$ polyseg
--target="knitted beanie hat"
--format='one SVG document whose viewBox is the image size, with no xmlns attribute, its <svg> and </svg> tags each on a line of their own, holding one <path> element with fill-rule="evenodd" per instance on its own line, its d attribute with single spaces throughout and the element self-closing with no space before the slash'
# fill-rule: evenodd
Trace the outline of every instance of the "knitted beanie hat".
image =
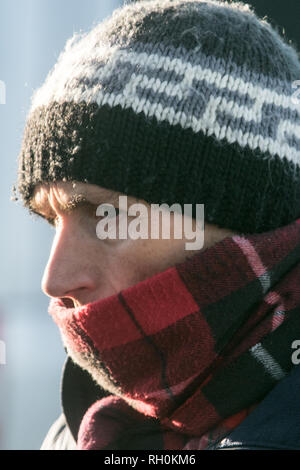
<svg viewBox="0 0 300 470">
<path fill-rule="evenodd" d="M 274 229 L 289 223 L 300 216 L 300 103 L 295 97 L 295 81 L 300 79 L 300 63 L 298 53 L 265 21 L 258 18 L 249 5 L 213 0 L 146 0 L 123 5 L 108 18 L 85 34 L 75 34 L 68 42 L 42 87 L 35 92 L 26 125 L 20 154 L 18 191 L 28 207 L 35 186 L 40 182 L 77 181 L 93 184 L 153 203 L 162 204 L 204 204 L 205 221 L 244 233 L 257 233 Z"/>
</svg>

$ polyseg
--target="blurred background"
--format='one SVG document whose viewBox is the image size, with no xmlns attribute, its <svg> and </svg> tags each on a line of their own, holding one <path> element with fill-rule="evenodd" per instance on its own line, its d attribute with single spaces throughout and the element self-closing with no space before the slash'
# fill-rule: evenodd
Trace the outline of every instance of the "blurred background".
<svg viewBox="0 0 300 470">
<path fill-rule="evenodd" d="M 0 205 L 2 218 L 0 236 L 0 431 L 0 450 L 16 450 L 39 449 L 50 426 L 60 413 L 60 390 L 61 370 L 66 356 L 57 328 L 47 312 L 49 299 L 41 292 L 40 283 L 47 260 L 54 232 L 46 223 L 28 215 L 21 205 L 10 200 L 12 186 L 16 180 L 18 152 L 20 148 L 23 130 L 32 92 L 42 84 L 68 39 L 74 32 L 87 31 L 124 2 L 118 0 L 0 0 L 0 85 L 0 168 Z M 247 2 L 254 6 L 260 17 L 267 16 L 272 25 L 278 25 L 280 32 L 293 42 L 299 50 L 300 38 L 299 24 L 300 10 L 300 0 L 255 0 Z M 3 82 L 5 86 L 5 105 L 3 98 Z"/>
</svg>

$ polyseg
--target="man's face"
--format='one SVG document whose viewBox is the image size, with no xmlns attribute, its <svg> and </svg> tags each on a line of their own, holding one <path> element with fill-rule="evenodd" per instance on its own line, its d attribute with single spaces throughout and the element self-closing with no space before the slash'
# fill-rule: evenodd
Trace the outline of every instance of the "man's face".
<svg viewBox="0 0 300 470">
<path fill-rule="evenodd" d="M 55 225 L 55 235 L 49 259 L 43 276 L 42 287 L 45 294 L 51 297 L 69 299 L 68 305 L 81 306 L 118 293 L 124 289 L 189 258 L 199 250 L 186 250 L 187 238 L 175 239 L 172 230 L 172 225 L 174 218 L 171 211 L 171 235 L 170 239 L 163 239 L 160 232 L 160 239 L 154 239 L 150 236 L 146 239 L 110 239 L 102 240 L 97 236 L 96 228 L 100 219 L 96 214 L 97 207 L 101 204 L 111 204 L 118 209 L 119 193 L 93 185 L 82 183 L 61 183 L 37 186 L 31 202 L 33 210 L 41 215 Z M 206 224 L 205 229 L 204 249 L 225 237 L 233 234 L 233 232 Z M 150 205 L 144 201 L 128 196 L 127 201 L 128 207 L 138 202 L 143 204 L 150 209 Z M 116 225 L 117 229 L 121 214 L 116 213 Z M 128 225 L 134 217 L 128 216 Z M 149 218 L 149 235 L 151 223 Z"/>
</svg>

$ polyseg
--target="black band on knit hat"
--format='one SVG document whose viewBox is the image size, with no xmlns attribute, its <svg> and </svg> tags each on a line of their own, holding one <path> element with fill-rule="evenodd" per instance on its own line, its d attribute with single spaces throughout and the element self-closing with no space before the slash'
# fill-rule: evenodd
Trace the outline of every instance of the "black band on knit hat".
<svg viewBox="0 0 300 470">
<path fill-rule="evenodd" d="M 282 40 L 277 32 L 266 22 L 258 19 L 247 4 L 213 1 L 149 0 L 123 6 L 87 34 L 75 36 L 68 42 L 56 65 L 41 88 L 34 95 L 25 130 L 20 154 L 18 190 L 27 206 L 36 185 L 43 182 L 78 181 L 94 184 L 154 203 L 204 204 L 205 220 L 219 226 L 246 233 L 257 233 L 274 229 L 300 217 L 300 105 L 294 98 L 294 82 L 300 78 L 300 62 L 296 51 Z"/>
</svg>

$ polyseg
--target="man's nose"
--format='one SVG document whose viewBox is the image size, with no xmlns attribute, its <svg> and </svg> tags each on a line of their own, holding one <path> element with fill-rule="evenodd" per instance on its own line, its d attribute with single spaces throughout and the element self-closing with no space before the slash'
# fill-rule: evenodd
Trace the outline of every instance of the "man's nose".
<svg viewBox="0 0 300 470">
<path fill-rule="evenodd" d="M 87 242 L 78 229 L 67 224 L 57 229 L 53 242 L 49 258 L 43 275 L 41 287 L 44 293 L 48 296 L 57 298 L 68 297 L 79 300 L 82 295 L 86 295 L 86 292 L 95 289 L 96 285 L 96 280 L 93 274 L 92 265 L 93 261 L 91 256 L 88 251 Z"/>
</svg>

